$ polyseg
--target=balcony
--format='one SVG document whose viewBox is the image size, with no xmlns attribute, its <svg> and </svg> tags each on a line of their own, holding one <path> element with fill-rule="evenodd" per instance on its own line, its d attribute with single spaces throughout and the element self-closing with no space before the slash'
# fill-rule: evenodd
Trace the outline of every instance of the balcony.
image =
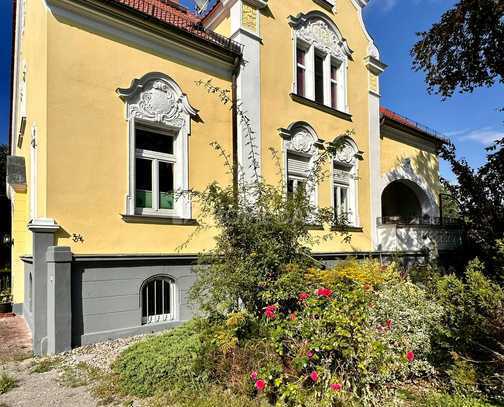
<svg viewBox="0 0 504 407">
<path fill-rule="evenodd" d="M 377 219 L 379 245 L 378 250 L 389 252 L 402 251 L 419 251 L 426 248 L 431 249 L 437 248 L 438 251 L 456 250 L 462 246 L 463 240 L 463 224 L 459 219 L 424 216 L 420 217 L 410 216 L 388 216 Z"/>
</svg>

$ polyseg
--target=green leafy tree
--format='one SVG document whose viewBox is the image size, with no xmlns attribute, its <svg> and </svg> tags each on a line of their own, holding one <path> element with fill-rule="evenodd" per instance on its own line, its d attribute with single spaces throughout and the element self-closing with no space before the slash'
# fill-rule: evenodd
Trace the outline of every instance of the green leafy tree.
<svg viewBox="0 0 504 407">
<path fill-rule="evenodd" d="M 428 89 L 445 97 L 450 97 L 457 89 L 463 92 L 472 92 L 475 88 L 483 86 L 490 87 L 496 83 L 504 83 L 504 0 L 460 0 L 455 6 L 444 13 L 439 22 L 435 23 L 428 31 L 417 34 L 420 38 L 411 51 L 414 60 L 413 65 L 415 70 L 425 72 Z"/>
</svg>

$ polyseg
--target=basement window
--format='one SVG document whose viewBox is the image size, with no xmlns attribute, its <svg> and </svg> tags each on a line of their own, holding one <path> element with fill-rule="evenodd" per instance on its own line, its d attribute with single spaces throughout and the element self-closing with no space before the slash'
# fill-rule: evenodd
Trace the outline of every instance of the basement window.
<svg viewBox="0 0 504 407">
<path fill-rule="evenodd" d="M 166 322 L 174 319 L 174 285 L 172 280 L 168 277 L 161 276 L 157 276 L 146 281 L 143 285 L 141 289 L 142 325 Z"/>
</svg>

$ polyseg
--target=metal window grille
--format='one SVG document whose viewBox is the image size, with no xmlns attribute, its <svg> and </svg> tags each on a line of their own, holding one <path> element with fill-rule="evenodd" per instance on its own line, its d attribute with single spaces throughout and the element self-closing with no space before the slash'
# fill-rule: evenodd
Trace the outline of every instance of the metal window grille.
<svg viewBox="0 0 504 407">
<path fill-rule="evenodd" d="M 173 282 L 168 278 L 162 277 L 158 277 L 148 281 L 143 285 L 141 294 L 142 316 L 142 324 L 151 324 L 169 321 L 173 319 L 173 309 L 174 287 Z"/>
</svg>

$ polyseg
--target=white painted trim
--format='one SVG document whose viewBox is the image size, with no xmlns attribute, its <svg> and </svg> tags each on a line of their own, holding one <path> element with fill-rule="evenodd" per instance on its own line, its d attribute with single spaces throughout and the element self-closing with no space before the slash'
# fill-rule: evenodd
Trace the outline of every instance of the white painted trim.
<svg viewBox="0 0 504 407">
<path fill-rule="evenodd" d="M 38 171 L 38 147 L 37 128 L 35 124 L 33 124 L 31 132 L 30 149 L 30 185 L 29 189 L 30 197 L 30 219 L 36 219 L 38 214 L 37 208 L 38 204 L 38 181 L 37 177 Z"/>
<path fill-rule="evenodd" d="M 370 93 L 368 95 L 368 111 L 369 131 L 368 142 L 369 148 L 368 161 L 370 177 L 370 220 L 371 238 L 374 249 L 378 249 L 380 242 L 377 227 L 377 219 L 382 216 L 381 205 L 381 179 L 381 141 L 380 114 L 379 110 L 380 106 L 380 97 Z"/>
<path fill-rule="evenodd" d="M 142 78 L 133 80 L 129 88 L 118 89 L 117 93 L 125 102 L 129 139 L 129 187 L 126 199 L 126 214 L 131 215 L 137 214 L 162 215 L 168 215 L 184 219 L 190 219 L 192 215 L 191 202 L 187 195 L 189 187 L 188 139 L 191 129 L 191 118 L 197 115 L 197 110 L 191 106 L 186 96 L 175 81 L 165 74 L 155 72 L 146 74 Z M 155 172 L 158 160 L 174 162 L 174 188 L 177 198 L 174 204 L 174 210 L 161 210 L 157 204 L 158 195 L 155 187 L 153 187 L 153 209 L 136 208 L 135 195 L 136 188 L 135 181 L 135 165 L 136 157 L 145 155 L 154 160 L 152 185 L 156 185 L 158 172 Z M 174 135 L 174 154 L 170 155 L 153 152 L 146 152 L 136 149 L 135 134 L 137 127 L 146 127 L 151 130 Z"/>
</svg>

